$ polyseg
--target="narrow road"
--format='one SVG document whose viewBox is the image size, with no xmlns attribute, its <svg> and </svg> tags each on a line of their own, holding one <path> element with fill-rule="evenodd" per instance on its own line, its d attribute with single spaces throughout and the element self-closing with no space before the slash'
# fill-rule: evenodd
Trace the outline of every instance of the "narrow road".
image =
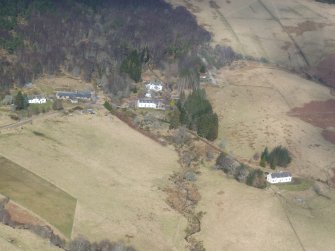
<svg viewBox="0 0 335 251">
<path fill-rule="evenodd" d="M 32 123 L 32 119 L 25 119 L 27 120 L 22 120 L 18 122 L 13 123 L 1 126 L 0 125 L 0 130 L 3 129 L 12 129 L 16 128 L 25 124 Z"/>
</svg>

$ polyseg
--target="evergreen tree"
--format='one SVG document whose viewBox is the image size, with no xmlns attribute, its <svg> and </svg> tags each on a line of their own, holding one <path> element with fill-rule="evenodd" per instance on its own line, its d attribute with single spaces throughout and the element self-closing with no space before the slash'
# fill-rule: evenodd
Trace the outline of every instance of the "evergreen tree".
<svg viewBox="0 0 335 251">
<path fill-rule="evenodd" d="M 126 73 L 128 74 L 130 78 L 134 80 L 135 82 L 139 82 L 141 79 L 142 64 L 141 57 L 137 51 L 138 50 L 133 50 L 129 56 L 122 62 L 121 67 L 121 72 Z"/>
<path fill-rule="evenodd" d="M 291 156 L 289 152 L 286 148 L 281 146 L 276 146 L 271 152 L 268 157 L 268 162 L 270 163 L 270 167 L 273 169 L 277 166 L 283 167 L 287 167 L 287 166 L 292 160 Z"/>
<path fill-rule="evenodd" d="M 173 109 L 169 114 L 169 118 L 170 124 L 169 128 L 171 129 L 175 129 L 179 127 L 180 125 L 180 113 L 179 109 Z"/>
<path fill-rule="evenodd" d="M 212 140 L 216 139 L 218 135 L 218 118 L 217 114 L 213 113 L 212 107 L 209 101 L 207 100 L 205 91 L 200 89 L 196 89 L 188 96 L 185 102 L 179 101 L 177 105 L 179 109 L 180 113 L 180 122 L 188 127 L 189 129 L 196 130 L 198 135 L 207 139 Z"/>
<path fill-rule="evenodd" d="M 262 151 L 260 162 L 260 166 L 265 167 L 266 167 L 266 162 L 268 161 L 269 155 L 268 149 L 266 146 L 263 152 Z"/>
<path fill-rule="evenodd" d="M 17 110 L 21 110 L 27 108 L 29 104 L 28 101 L 28 99 L 26 95 L 23 95 L 21 91 L 19 91 L 16 96 L 15 98 L 15 102 L 14 103 L 16 107 Z"/>
</svg>

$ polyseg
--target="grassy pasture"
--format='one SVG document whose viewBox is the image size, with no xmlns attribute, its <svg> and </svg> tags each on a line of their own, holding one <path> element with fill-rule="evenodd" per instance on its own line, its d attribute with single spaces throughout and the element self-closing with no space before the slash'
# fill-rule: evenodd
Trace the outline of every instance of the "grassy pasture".
<svg viewBox="0 0 335 251">
<path fill-rule="evenodd" d="M 290 183 L 286 183 L 276 184 L 277 187 L 283 190 L 294 191 L 304 191 L 308 189 L 313 185 L 313 181 L 305 179 L 299 178 L 293 178 L 293 181 Z"/>
<path fill-rule="evenodd" d="M 177 154 L 168 146 L 164 147 L 148 138 L 140 134 L 113 116 L 105 116 L 106 108 L 102 108 L 94 115 L 75 112 L 70 116 L 59 115 L 34 120 L 33 124 L 26 125 L 21 129 L 5 132 L 0 135 L 0 154 L 22 166 L 77 198 L 76 210 L 72 233 L 73 238 L 79 235 L 84 235 L 92 241 L 99 241 L 103 239 L 109 239 L 113 241 L 122 240 L 134 246 L 140 250 L 184 250 L 185 243 L 184 236 L 184 230 L 186 226 L 186 219 L 167 205 L 165 201 L 166 194 L 162 190 L 169 182 L 168 178 L 179 167 Z"/>
<path fill-rule="evenodd" d="M 13 162 L 3 157 L 0 157 L 0 193 L 6 196 L 30 210 L 46 220 L 64 234 L 65 236 L 70 237 L 71 235 L 74 216 L 76 205 L 76 199 L 60 189 L 38 176 Z"/>
</svg>

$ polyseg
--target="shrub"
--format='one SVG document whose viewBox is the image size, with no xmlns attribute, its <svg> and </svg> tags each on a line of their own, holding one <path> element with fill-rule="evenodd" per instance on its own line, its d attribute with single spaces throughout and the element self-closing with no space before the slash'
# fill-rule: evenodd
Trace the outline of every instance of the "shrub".
<svg viewBox="0 0 335 251">
<path fill-rule="evenodd" d="M 23 92 L 19 91 L 15 97 L 14 105 L 15 104 L 17 110 L 21 110 L 27 108 L 29 104 L 28 101 L 27 96 L 21 93 Z"/>
<path fill-rule="evenodd" d="M 186 181 L 191 181 L 193 182 L 197 180 L 197 177 L 195 172 L 191 171 L 187 171 L 184 175 L 184 179 L 188 180 Z"/>
<path fill-rule="evenodd" d="M 245 183 L 247 178 L 249 174 L 249 167 L 243 164 L 242 164 L 236 168 L 235 171 L 234 175 L 235 179 L 239 181 L 240 182 Z"/>
<path fill-rule="evenodd" d="M 190 137 L 188 133 L 186 128 L 183 126 L 184 127 L 180 127 L 178 131 L 174 134 L 173 139 L 174 143 L 178 145 L 183 146 L 185 144 L 187 144 L 190 139 Z"/>
<path fill-rule="evenodd" d="M 239 165 L 239 163 L 231 158 L 225 154 L 221 152 L 216 161 L 216 165 L 226 173 L 226 174 L 235 176 L 236 169 Z"/>
<path fill-rule="evenodd" d="M 251 171 L 250 172 L 246 179 L 246 184 L 250 186 L 252 186 L 258 188 L 264 188 L 266 187 L 266 183 L 263 171 L 260 169 L 255 169 Z"/>
<path fill-rule="evenodd" d="M 91 244 L 86 238 L 82 236 L 78 236 L 73 240 L 70 241 L 68 250 L 71 251 L 91 251 Z"/>
<path fill-rule="evenodd" d="M 62 110 L 63 109 L 63 105 L 62 100 L 56 99 L 53 103 L 52 107 L 54 111 L 55 110 Z"/>
<path fill-rule="evenodd" d="M 108 111 L 112 111 L 112 107 L 110 103 L 107 101 L 105 101 L 103 105 L 104 105 L 104 106 Z"/>
<path fill-rule="evenodd" d="M 170 124 L 169 127 L 169 129 L 175 129 L 179 127 L 180 125 L 180 111 L 177 109 L 173 109 L 168 115 Z"/>
<path fill-rule="evenodd" d="M 287 167 L 290 163 L 292 159 L 290 154 L 287 148 L 280 146 L 278 146 L 274 148 L 269 155 L 267 160 L 269 163 L 271 168 L 273 169 L 277 166 L 283 167 Z"/>
</svg>

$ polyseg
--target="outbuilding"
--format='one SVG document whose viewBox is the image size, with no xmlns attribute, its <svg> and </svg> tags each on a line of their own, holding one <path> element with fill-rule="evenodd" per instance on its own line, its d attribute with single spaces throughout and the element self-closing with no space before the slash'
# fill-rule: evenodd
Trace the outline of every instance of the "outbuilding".
<svg viewBox="0 0 335 251">
<path fill-rule="evenodd" d="M 146 85 L 147 90 L 152 91 L 158 92 L 163 90 L 163 85 L 161 81 L 152 81 Z"/>
<path fill-rule="evenodd" d="M 39 96 L 35 96 L 33 97 L 29 97 L 28 99 L 28 103 L 31 104 L 43 104 L 47 102 L 47 99 L 45 97 Z"/>
</svg>

